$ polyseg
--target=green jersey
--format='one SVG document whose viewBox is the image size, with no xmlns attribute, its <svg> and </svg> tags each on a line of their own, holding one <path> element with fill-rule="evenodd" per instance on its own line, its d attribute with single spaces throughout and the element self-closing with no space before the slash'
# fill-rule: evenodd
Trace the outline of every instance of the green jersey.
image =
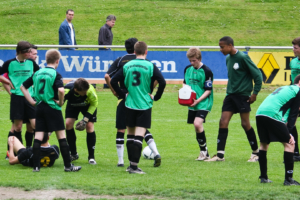
<svg viewBox="0 0 300 200">
<path fill-rule="evenodd" d="M 291 76 L 291 84 L 294 84 L 295 77 L 300 74 L 300 61 L 298 57 L 295 58 L 291 60 L 293 61 L 290 62 Z"/>
<path fill-rule="evenodd" d="M 213 103 L 213 89 L 212 85 L 213 79 L 213 74 L 211 70 L 205 65 L 202 65 L 200 68 L 196 69 L 191 65 L 190 65 L 185 68 L 184 75 L 184 83 L 190 86 L 196 93 L 196 97 L 197 99 L 201 97 L 206 90 L 210 90 L 212 92 L 211 93 L 208 97 L 204 99 L 195 106 L 193 107 L 189 107 L 190 110 L 202 110 L 211 111 L 211 110 Z"/>
<path fill-rule="evenodd" d="M 54 109 L 59 110 L 61 110 L 61 107 L 53 100 L 58 100 L 58 88 L 63 87 L 63 83 L 61 75 L 53 68 L 51 67 L 48 67 L 41 69 L 38 71 L 31 77 L 24 82 L 23 85 L 25 88 L 29 88 L 32 85 L 34 85 L 34 89 L 35 97 L 37 104 L 37 106 L 40 102 L 44 102 Z"/>
<path fill-rule="evenodd" d="M 24 96 L 21 90 L 20 89 L 21 84 L 26 80 L 33 75 L 33 73 L 40 69 L 39 68 L 39 67 L 33 60 L 29 59 L 23 61 L 19 61 L 16 57 L 3 63 L 2 67 L 0 69 L 0 74 L 8 73 L 8 76 L 10 80 L 14 86 L 14 89 L 11 89 L 11 93 L 16 95 L 23 96 Z M 33 90 L 32 88 L 28 88 L 29 93 L 32 97 L 33 95 Z"/>
<path fill-rule="evenodd" d="M 236 94 L 241 95 L 250 96 L 252 91 L 253 90 L 253 95 L 254 94 L 258 94 L 261 88 L 262 84 L 262 75 L 260 71 L 250 58 L 249 56 L 240 51 L 236 51 L 238 52 L 234 55 L 228 55 L 226 58 L 226 63 L 228 71 L 228 75 L 227 94 Z M 254 80 L 254 85 L 255 83 L 254 90 L 253 89 L 253 79 Z"/>
<path fill-rule="evenodd" d="M 298 86 L 296 85 L 291 85 L 287 86 L 283 86 L 277 89 L 267 97 L 259 107 L 256 113 L 256 116 L 265 116 L 284 123 L 288 122 L 289 125 L 294 126 L 296 120 L 298 115 L 300 104 L 300 90 Z"/>
</svg>

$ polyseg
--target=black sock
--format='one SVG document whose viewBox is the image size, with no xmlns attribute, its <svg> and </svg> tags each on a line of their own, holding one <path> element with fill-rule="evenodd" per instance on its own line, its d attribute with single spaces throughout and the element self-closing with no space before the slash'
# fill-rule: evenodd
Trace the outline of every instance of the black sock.
<svg viewBox="0 0 300 200">
<path fill-rule="evenodd" d="M 130 165 L 132 169 L 137 169 L 139 161 L 141 156 L 142 148 L 143 137 L 141 136 L 135 136 L 134 138 L 134 142 L 132 146 L 132 152 L 133 150 L 131 165 Z"/>
<path fill-rule="evenodd" d="M 268 179 L 267 172 L 267 151 L 261 150 L 259 150 L 259 162 L 261 174 L 260 178 L 263 178 Z"/>
<path fill-rule="evenodd" d="M 297 126 L 294 126 L 292 132 L 293 138 L 294 136 L 295 143 L 295 147 L 294 154 L 295 156 L 299 156 L 299 152 L 298 137 L 298 133 L 296 127 Z"/>
<path fill-rule="evenodd" d="M 153 140 L 153 136 L 148 130 L 147 128 L 144 139 L 147 144 L 149 143 L 147 142 L 151 142 Z"/>
<path fill-rule="evenodd" d="M 70 152 L 71 150 L 71 155 L 75 155 L 77 154 L 76 139 L 77 139 L 74 128 L 73 128 L 69 130 L 66 130 L 66 138 L 69 146 Z"/>
<path fill-rule="evenodd" d="M 119 143 L 120 145 L 124 144 L 124 133 L 122 132 L 117 132 L 116 137 L 116 142 L 117 146 Z"/>
<path fill-rule="evenodd" d="M 127 140 L 126 144 L 128 156 L 128 159 L 131 163 L 132 159 L 132 146 L 134 142 L 134 135 L 127 135 Z"/>
<path fill-rule="evenodd" d="M 8 138 L 11 136 L 14 136 L 14 132 L 13 134 L 11 131 L 9 131 Z M 9 146 L 7 142 L 7 149 L 9 152 Z"/>
<path fill-rule="evenodd" d="M 14 136 L 18 138 L 21 143 L 23 144 L 22 135 L 21 137 L 21 132 L 14 131 Z"/>
<path fill-rule="evenodd" d="M 217 151 L 225 151 L 226 142 L 228 135 L 228 128 L 219 128 L 218 140 L 217 147 Z M 220 158 L 224 158 L 224 154 L 222 153 L 217 153 L 217 156 Z"/>
<path fill-rule="evenodd" d="M 35 139 L 34 138 L 33 149 L 32 147 L 33 153 L 33 158 L 32 156 L 33 162 L 33 168 L 35 169 L 36 167 L 40 168 L 40 148 L 42 141 Z"/>
<path fill-rule="evenodd" d="M 292 178 L 293 176 L 294 161 L 293 158 L 294 153 L 290 152 L 288 152 L 284 151 L 284 156 L 285 172 L 285 179 Z"/>
<path fill-rule="evenodd" d="M 95 158 L 94 154 L 96 141 L 96 136 L 95 131 L 91 133 L 87 133 L 87 137 L 86 139 L 88 151 L 89 154 L 88 159 L 92 159 L 92 158 L 94 159 Z"/>
<path fill-rule="evenodd" d="M 27 130 L 25 134 L 26 148 L 27 148 L 32 146 L 33 136 L 34 135 L 33 132 L 29 132 Z"/>
<path fill-rule="evenodd" d="M 205 151 L 207 150 L 206 141 L 205 131 L 204 131 L 200 133 L 196 133 L 196 139 L 200 148 L 201 151 Z"/>
<path fill-rule="evenodd" d="M 250 145 L 253 152 L 254 151 L 258 149 L 258 146 L 256 136 L 253 128 L 252 127 L 247 131 L 245 131 L 246 134 Z M 254 153 L 252 154 L 256 154 L 258 153 Z"/>
<path fill-rule="evenodd" d="M 59 141 L 60 151 L 63 158 L 64 166 L 67 168 L 71 167 L 71 160 L 69 152 L 69 146 L 68 146 L 66 138 L 61 139 L 57 140 Z"/>
</svg>

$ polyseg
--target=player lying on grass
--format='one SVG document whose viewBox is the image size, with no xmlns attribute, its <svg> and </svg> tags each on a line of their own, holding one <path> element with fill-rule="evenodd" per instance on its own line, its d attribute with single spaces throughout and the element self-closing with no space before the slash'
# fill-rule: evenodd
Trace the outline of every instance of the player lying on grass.
<svg viewBox="0 0 300 200">
<path fill-rule="evenodd" d="M 24 145 L 14 136 L 10 136 L 8 139 L 9 148 L 8 155 L 9 159 L 9 163 L 12 165 L 17 164 L 21 164 L 25 166 L 33 167 L 33 152 L 32 147 L 26 149 Z M 50 136 L 45 131 L 44 135 L 40 149 L 41 149 L 40 160 L 41 166 L 46 167 L 50 167 L 54 164 L 55 160 L 59 158 L 59 148 L 55 145 L 50 145 L 48 141 Z M 16 154 L 17 156 L 14 155 Z"/>
</svg>

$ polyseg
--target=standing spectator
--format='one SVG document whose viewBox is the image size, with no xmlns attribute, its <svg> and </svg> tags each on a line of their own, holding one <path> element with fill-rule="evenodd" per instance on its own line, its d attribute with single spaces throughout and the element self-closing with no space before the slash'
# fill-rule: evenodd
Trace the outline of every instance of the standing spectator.
<svg viewBox="0 0 300 200">
<path fill-rule="evenodd" d="M 241 124 L 245 132 L 250 145 L 252 150 L 252 154 L 248 162 L 258 162 L 258 155 L 259 151 L 256 137 L 254 129 L 251 127 L 249 118 L 251 109 L 249 105 L 256 101 L 256 97 L 261 88 L 262 84 L 262 75 L 257 67 L 250 58 L 250 57 L 242 52 L 237 50 L 234 46 L 234 42 L 232 38 L 227 35 L 219 40 L 220 51 L 225 55 L 229 55 L 226 58 L 226 63 L 228 71 L 228 75 L 227 94 L 223 102 L 221 118 L 219 124 L 219 128 L 217 150 L 217 155 L 206 161 L 225 161 L 224 155 L 225 151 L 226 142 L 228 135 L 228 127 L 231 117 L 236 113 L 240 113 Z M 254 90 L 253 87 L 253 81 L 254 83 Z"/>
<path fill-rule="evenodd" d="M 111 30 L 111 29 L 115 24 L 116 18 L 117 17 L 113 15 L 109 15 L 106 19 L 106 24 L 105 24 L 100 28 L 99 32 L 98 41 L 98 45 L 112 45 L 113 38 L 113 34 Z M 110 48 L 99 48 L 99 50 L 110 50 Z"/>
<path fill-rule="evenodd" d="M 59 45 L 77 45 L 75 36 L 75 32 L 73 24 L 71 23 L 73 19 L 74 15 L 74 11 L 71 9 L 70 9 L 66 11 L 66 18 L 61 24 L 59 30 Z M 59 50 L 75 50 L 75 48 L 59 48 Z"/>
</svg>

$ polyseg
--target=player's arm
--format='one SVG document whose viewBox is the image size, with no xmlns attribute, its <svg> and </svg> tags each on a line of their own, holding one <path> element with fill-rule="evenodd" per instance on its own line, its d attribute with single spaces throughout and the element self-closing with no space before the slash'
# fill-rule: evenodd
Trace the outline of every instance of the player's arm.
<svg viewBox="0 0 300 200">
<path fill-rule="evenodd" d="M 296 96 L 291 106 L 289 115 L 288 120 L 287 127 L 290 133 L 292 133 L 292 130 L 296 122 L 298 116 L 300 104 L 300 91 L 299 91 Z"/>
<path fill-rule="evenodd" d="M 56 72 L 57 74 L 55 79 L 54 84 L 58 89 L 58 99 L 59 97 L 58 101 L 55 102 L 60 106 L 63 106 L 64 102 L 65 89 L 63 83 L 63 79 L 61 75 L 57 72 Z"/>
<path fill-rule="evenodd" d="M 112 92 L 114 96 L 118 97 L 117 93 L 115 92 L 110 83 L 111 79 L 111 77 L 115 75 L 119 68 L 118 69 L 118 64 L 120 60 L 120 57 L 116 59 L 112 64 L 105 75 L 105 80 L 107 85 L 108 85 Z"/>
<path fill-rule="evenodd" d="M 5 89 L 9 94 L 11 94 L 10 91 L 11 88 L 15 89 L 14 88 L 14 87 L 11 81 L 3 76 L 0 76 L 0 82 L 2 82 Z"/>
<path fill-rule="evenodd" d="M 8 138 L 9 150 L 9 164 L 11 165 L 18 164 L 20 163 L 18 159 L 19 158 L 14 155 L 14 149 L 13 151 L 14 145 L 14 139 L 15 137 L 13 136 Z"/>
<path fill-rule="evenodd" d="M 93 114 L 96 110 L 98 106 L 98 98 L 95 90 L 93 86 L 91 84 L 90 87 L 87 93 L 87 99 L 90 104 L 90 105 L 85 116 L 84 115 L 84 120 L 86 117 L 87 121 L 85 122 L 89 122 L 88 121 Z"/>
<path fill-rule="evenodd" d="M 153 101 L 158 101 L 161 97 L 164 91 L 165 85 L 166 87 L 166 82 L 164 78 L 158 68 L 154 65 L 153 74 L 153 79 L 156 80 L 157 80 L 158 84 L 159 84 L 158 89 L 153 99 L 155 100 Z"/>
<path fill-rule="evenodd" d="M 115 75 L 111 80 L 110 83 L 112 87 L 117 94 L 118 94 L 119 98 L 125 98 L 125 96 L 126 94 L 122 92 L 122 91 L 119 86 L 118 82 L 124 81 L 123 68 L 121 68 Z"/>
<path fill-rule="evenodd" d="M 32 86 L 33 84 L 33 76 L 32 76 L 29 78 L 24 82 L 23 83 L 20 88 L 24 96 L 29 103 L 33 106 L 37 105 L 36 104 L 36 100 L 35 102 L 34 100 L 31 96 L 28 90 L 28 88 Z"/>
</svg>

